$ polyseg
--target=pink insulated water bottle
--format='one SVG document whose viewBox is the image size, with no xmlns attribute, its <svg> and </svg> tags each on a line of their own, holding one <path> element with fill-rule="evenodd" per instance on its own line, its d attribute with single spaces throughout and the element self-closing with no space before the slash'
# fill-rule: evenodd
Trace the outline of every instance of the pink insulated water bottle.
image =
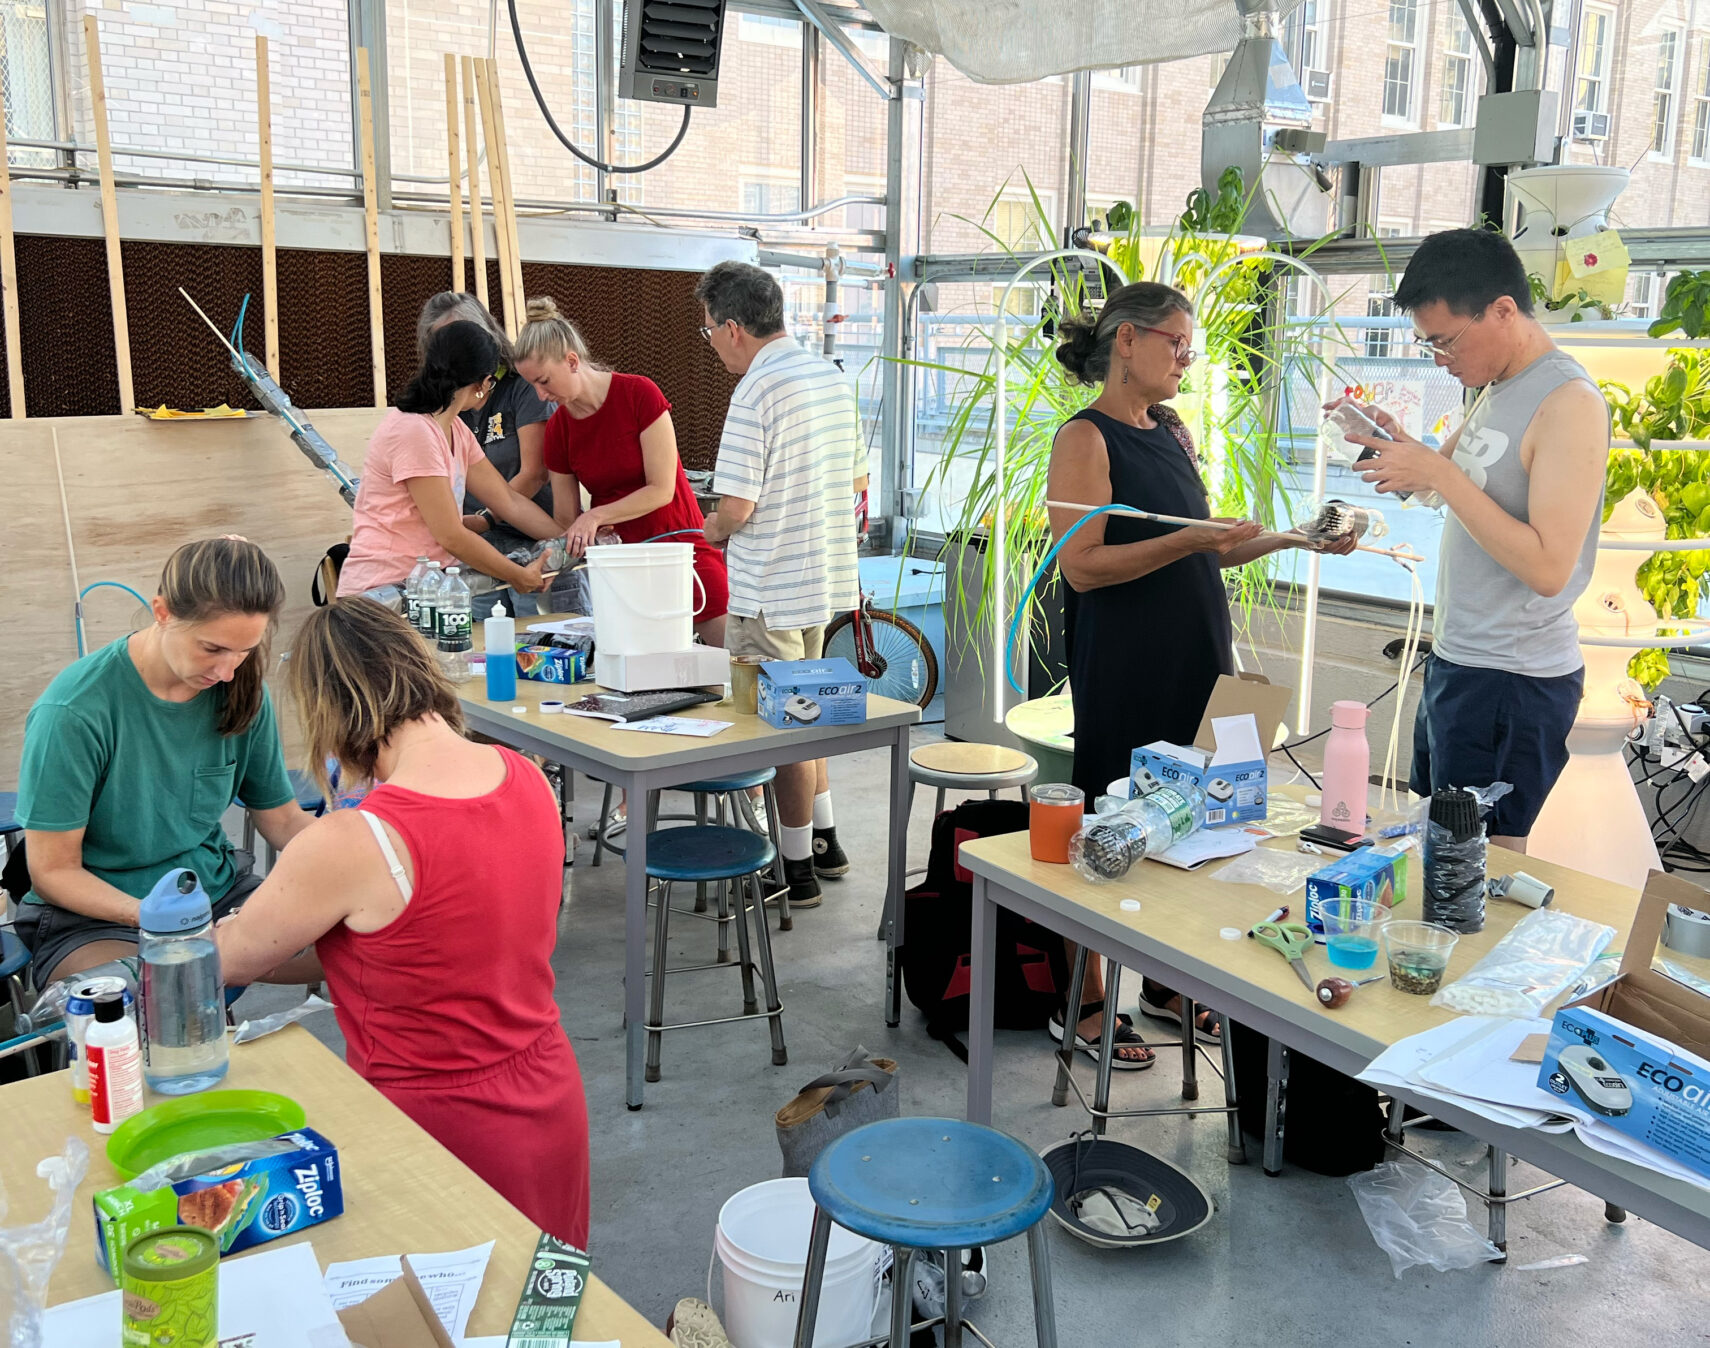
<svg viewBox="0 0 1710 1348">
<path fill-rule="evenodd" d="M 1331 709 L 1332 723 L 1323 758 L 1321 824 L 1359 834 L 1365 833 L 1370 761 L 1370 751 L 1365 729 L 1368 709 L 1362 702 L 1347 700 L 1334 702 Z"/>
</svg>

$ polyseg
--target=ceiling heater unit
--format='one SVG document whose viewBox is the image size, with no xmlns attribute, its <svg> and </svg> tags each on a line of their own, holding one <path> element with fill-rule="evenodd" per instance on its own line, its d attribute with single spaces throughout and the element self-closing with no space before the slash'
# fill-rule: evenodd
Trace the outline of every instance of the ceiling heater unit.
<svg viewBox="0 0 1710 1348">
<path fill-rule="evenodd" d="M 716 106 L 718 70 L 726 7 L 725 0 L 625 0 L 623 11 L 622 52 L 618 93 L 628 99 L 710 108 Z"/>
</svg>

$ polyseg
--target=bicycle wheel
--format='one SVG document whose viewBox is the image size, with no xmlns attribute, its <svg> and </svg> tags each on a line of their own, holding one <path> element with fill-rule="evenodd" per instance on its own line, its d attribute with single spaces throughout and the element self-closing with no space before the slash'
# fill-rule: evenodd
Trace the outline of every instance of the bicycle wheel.
<svg viewBox="0 0 1710 1348">
<path fill-rule="evenodd" d="M 881 668 L 880 676 L 870 682 L 869 692 L 926 708 L 935 695 L 938 682 L 937 662 L 929 642 L 912 622 L 892 612 L 874 609 L 870 611 L 873 653 Z M 852 614 L 843 613 L 827 626 L 823 650 L 827 657 L 842 657 L 855 664 L 855 632 Z"/>
</svg>

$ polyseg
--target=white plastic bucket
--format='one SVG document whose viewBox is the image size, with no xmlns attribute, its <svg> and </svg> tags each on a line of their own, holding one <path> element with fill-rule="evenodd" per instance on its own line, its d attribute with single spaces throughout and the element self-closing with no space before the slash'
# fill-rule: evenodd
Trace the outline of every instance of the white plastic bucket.
<svg viewBox="0 0 1710 1348">
<path fill-rule="evenodd" d="M 596 647 L 604 655 L 646 655 L 687 650 L 693 643 L 694 589 L 699 583 L 693 572 L 693 546 L 685 542 L 590 547 L 587 552 Z"/>
<path fill-rule="evenodd" d="M 714 1254 L 723 1267 L 724 1306 L 722 1320 L 735 1348 L 792 1348 L 815 1207 L 806 1178 L 785 1178 L 753 1185 L 732 1196 L 720 1210 L 714 1244 Z M 868 1339 L 879 1293 L 881 1246 L 834 1225 L 830 1237 L 813 1348 L 845 1348 Z"/>
</svg>

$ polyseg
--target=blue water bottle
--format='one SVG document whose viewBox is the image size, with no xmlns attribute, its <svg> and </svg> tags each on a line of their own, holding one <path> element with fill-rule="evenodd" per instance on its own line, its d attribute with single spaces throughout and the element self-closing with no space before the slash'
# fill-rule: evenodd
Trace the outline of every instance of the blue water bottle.
<svg viewBox="0 0 1710 1348">
<path fill-rule="evenodd" d="M 484 622 L 484 641 L 486 653 L 486 690 L 488 701 L 510 702 L 515 698 L 517 689 L 517 667 L 515 651 L 515 620 L 507 615 L 502 602 L 495 605 L 493 612 Z"/>
<path fill-rule="evenodd" d="M 144 1074 L 149 1087 L 162 1094 L 183 1095 L 209 1088 L 224 1078 L 228 1068 L 225 991 L 218 950 L 213 939 L 211 904 L 194 870 L 175 869 L 164 874 L 140 905 L 139 951 L 142 967 L 141 997 Z"/>
</svg>

